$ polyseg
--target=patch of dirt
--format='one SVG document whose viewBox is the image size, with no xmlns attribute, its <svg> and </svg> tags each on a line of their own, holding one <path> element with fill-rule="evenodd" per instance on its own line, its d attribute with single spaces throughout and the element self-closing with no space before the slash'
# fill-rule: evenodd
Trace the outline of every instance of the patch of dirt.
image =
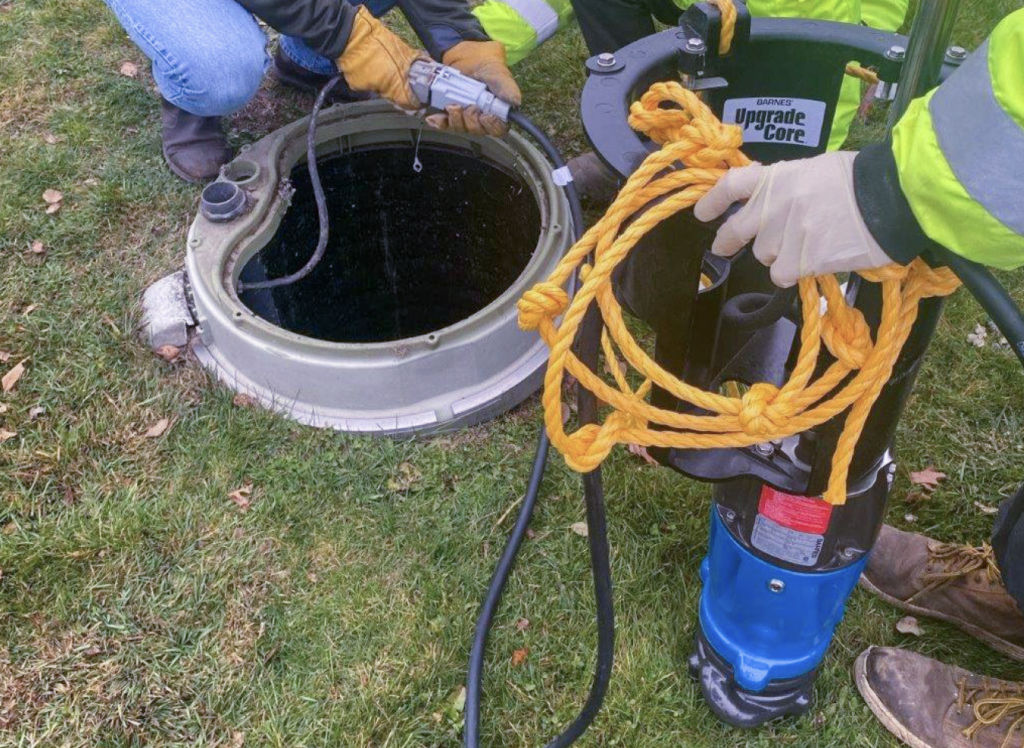
<svg viewBox="0 0 1024 748">
<path fill-rule="evenodd" d="M 245 142 L 257 139 L 309 113 L 312 108 L 314 100 L 312 96 L 296 91 L 281 84 L 271 70 L 264 79 L 260 88 L 250 102 L 231 117 L 230 129 Z"/>
</svg>

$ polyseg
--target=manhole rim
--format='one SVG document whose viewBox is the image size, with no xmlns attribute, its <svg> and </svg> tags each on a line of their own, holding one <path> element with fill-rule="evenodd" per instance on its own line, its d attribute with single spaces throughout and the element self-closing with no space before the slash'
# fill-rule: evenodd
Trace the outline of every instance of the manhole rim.
<svg viewBox="0 0 1024 748">
<path fill-rule="evenodd" d="M 394 357 L 396 349 L 403 359 L 415 351 L 429 352 L 478 334 L 494 323 L 515 315 L 513 301 L 550 274 L 563 252 L 550 251 L 568 242 L 570 216 L 564 195 L 550 184 L 550 167 L 538 149 L 513 131 L 504 138 L 473 141 L 423 126 L 421 143 L 442 145 L 484 156 L 499 168 L 513 169 L 535 195 L 541 215 L 541 237 L 530 258 L 516 279 L 498 296 L 477 312 L 455 323 L 423 334 L 389 341 L 351 343 L 322 340 L 283 329 L 255 315 L 239 299 L 234 287 L 242 267 L 275 233 L 287 209 L 289 197 L 281 179 L 304 158 L 308 118 L 303 118 L 269 135 L 243 151 L 225 169 L 245 160 L 258 165 L 259 179 L 243 185 L 249 194 L 250 212 L 231 224 L 215 224 L 199 214 L 188 231 L 186 262 L 193 295 L 205 302 L 199 305 L 200 327 L 212 311 L 218 311 L 219 323 L 229 325 L 258 344 L 283 344 L 308 355 L 345 353 L 366 359 Z M 345 151 L 327 146 L 346 137 L 353 148 L 410 142 L 418 130 L 415 120 L 380 101 L 334 106 L 322 113 L 317 135 L 318 157 Z M 381 137 L 393 133 L 408 133 L 406 138 Z M 504 155 L 506 164 L 495 158 L 496 153 Z"/>
</svg>

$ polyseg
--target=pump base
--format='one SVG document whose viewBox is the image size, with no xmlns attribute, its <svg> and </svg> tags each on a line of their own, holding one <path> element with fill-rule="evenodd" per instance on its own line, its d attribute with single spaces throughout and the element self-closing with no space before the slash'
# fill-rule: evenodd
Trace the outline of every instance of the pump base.
<svg viewBox="0 0 1024 748">
<path fill-rule="evenodd" d="M 743 728 L 754 728 L 781 717 L 793 715 L 798 716 L 809 710 L 812 704 L 812 692 L 817 673 L 817 668 L 797 677 L 770 681 L 762 691 L 754 692 L 740 687 L 734 680 L 732 668 L 713 648 L 707 641 L 702 631 L 698 630 L 695 640 L 695 648 L 688 661 L 689 674 L 699 683 L 703 695 L 713 713 L 721 720 L 730 725 Z"/>
</svg>

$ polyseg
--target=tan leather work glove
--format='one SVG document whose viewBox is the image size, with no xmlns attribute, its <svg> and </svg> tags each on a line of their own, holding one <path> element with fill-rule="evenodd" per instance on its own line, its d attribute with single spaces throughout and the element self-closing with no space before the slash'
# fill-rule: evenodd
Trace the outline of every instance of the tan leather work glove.
<svg viewBox="0 0 1024 748">
<path fill-rule="evenodd" d="M 485 83 L 494 95 L 514 106 L 519 106 L 522 101 L 521 92 L 507 65 L 504 45 L 495 41 L 463 41 L 450 48 L 442 57 L 442 62 L 477 80 Z M 450 106 L 444 114 L 435 114 L 427 117 L 427 121 L 434 127 L 470 133 L 474 135 L 502 135 L 508 130 L 507 124 L 492 115 L 483 115 L 476 106 L 464 108 Z"/>
<path fill-rule="evenodd" d="M 360 5 L 354 19 L 348 43 L 337 64 L 350 87 L 355 90 L 375 92 L 403 109 L 414 110 L 422 108 L 424 104 L 418 100 L 408 84 L 409 71 L 413 62 L 418 59 L 428 59 L 426 54 L 410 47 Z"/>
<path fill-rule="evenodd" d="M 721 226 L 712 245 L 713 254 L 729 258 L 753 240 L 753 255 L 769 268 L 772 281 L 779 287 L 793 286 L 799 278 L 839 272 L 878 268 L 894 262 L 875 241 L 861 216 L 854 191 L 853 170 L 854 152 L 831 152 L 808 159 L 781 162 L 766 166 L 758 164 L 730 170 L 694 207 L 695 217 L 706 222 L 718 218 L 734 203 L 746 201 L 745 205 Z"/>
</svg>

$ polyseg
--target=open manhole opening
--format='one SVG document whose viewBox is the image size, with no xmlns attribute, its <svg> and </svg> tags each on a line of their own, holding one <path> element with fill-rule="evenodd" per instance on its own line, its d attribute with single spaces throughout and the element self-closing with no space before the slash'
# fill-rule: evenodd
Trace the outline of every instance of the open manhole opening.
<svg viewBox="0 0 1024 748">
<path fill-rule="evenodd" d="M 520 175 L 492 161 L 460 149 L 424 143 L 417 149 L 422 171 L 412 169 L 416 153 L 412 145 L 395 144 L 366 147 L 317 161 L 330 217 L 330 239 L 323 259 L 309 276 L 290 286 L 243 292 L 238 297 L 254 314 L 288 331 L 326 341 L 344 343 L 386 342 L 427 334 L 463 321 L 499 298 L 523 272 L 536 249 L 541 231 L 541 214 L 535 193 Z M 279 277 L 299 270 L 314 252 L 319 230 L 314 196 L 305 161 L 298 163 L 290 175 L 296 193 L 274 236 L 244 266 L 239 278 L 244 284 Z"/>
</svg>

